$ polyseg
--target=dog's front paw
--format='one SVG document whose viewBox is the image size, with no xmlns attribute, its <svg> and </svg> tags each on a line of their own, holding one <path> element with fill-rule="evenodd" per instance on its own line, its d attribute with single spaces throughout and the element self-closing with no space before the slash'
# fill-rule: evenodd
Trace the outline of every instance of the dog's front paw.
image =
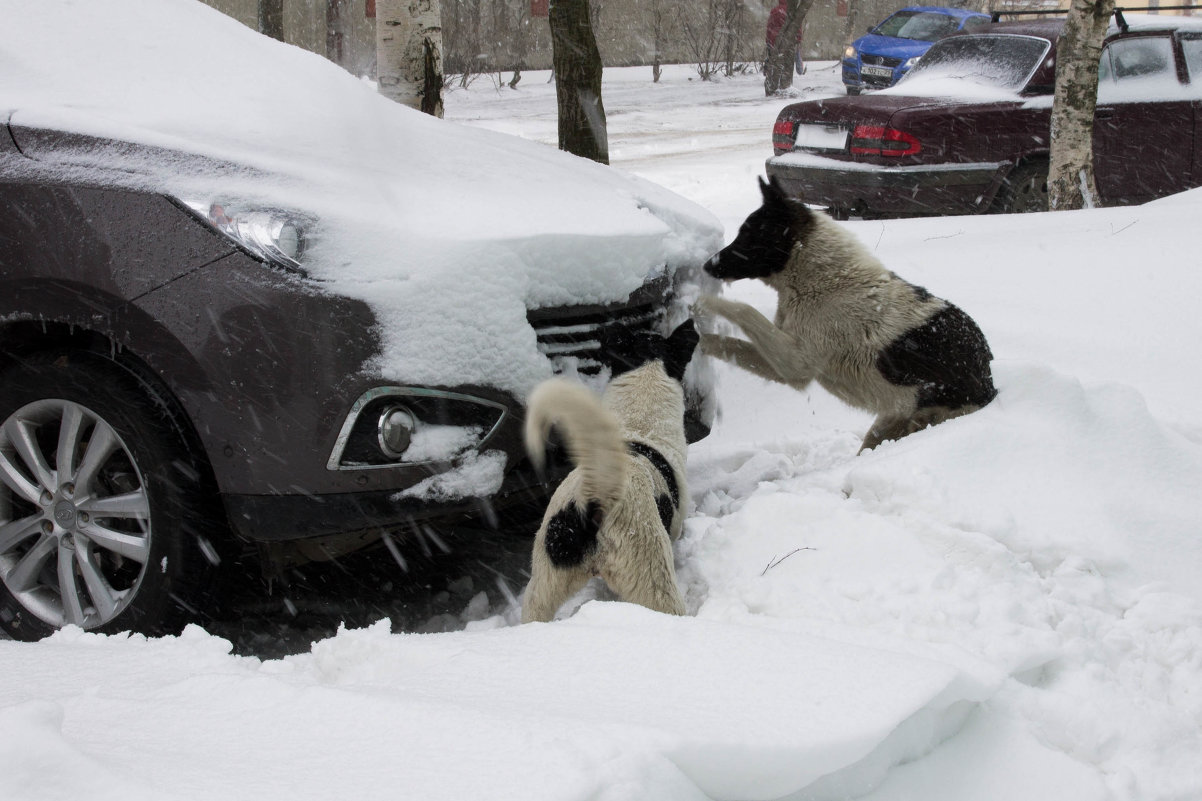
<svg viewBox="0 0 1202 801">
<path fill-rule="evenodd" d="M 726 345 L 730 338 L 725 336 L 713 334 L 702 334 L 700 338 L 699 347 L 700 351 L 706 355 L 721 358 L 730 350 Z"/>
<path fill-rule="evenodd" d="M 725 317 L 731 303 L 722 297 L 711 295 L 702 295 L 692 304 L 691 311 L 693 317 L 704 322 L 711 322 L 715 319 Z"/>
</svg>

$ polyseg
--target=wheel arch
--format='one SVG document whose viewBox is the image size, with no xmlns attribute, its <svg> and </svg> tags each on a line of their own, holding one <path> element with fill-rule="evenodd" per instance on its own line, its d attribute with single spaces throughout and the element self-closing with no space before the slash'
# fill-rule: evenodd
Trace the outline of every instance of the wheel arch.
<svg viewBox="0 0 1202 801">
<path fill-rule="evenodd" d="M 197 473 L 207 494 L 213 498 L 213 510 L 222 516 L 220 528 L 222 539 L 232 539 L 232 530 L 224 519 L 225 512 L 219 498 L 218 485 L 210 456 L 196 427 L 192 416 L 169 381 L 144 358 L 138 350 L 128 346 L 116 332 L 87 326 L 70 320 L 23 317 L 0 322 L 0 372 L 25 358 L 38 354 L 80 352 L 103 358 L 121 371 L 145 393 L 161 402 L 170 411 L 170 423 L 191 459 L 191 466 Z M 157 326 L 160 335 L 156 348 L 173 347 L 181 351 L 181 357 L 192 361 L 182 346 L 162 326 Z M 193 371 L 193 376 L 200 376 L 198 369 Z"/>
<path fill-rule="evenodd" d="M 1005 199 L 1005 195 L 1009 181 L 1012 176 L 1036 165 L 1040 165 L 1046 173 L 1050 165 L 1050 152 L 1046 150 L 1030 151 L 1020 157 L 1004 169 L 999 171 L 991 187 L 987 203 L 981 204 L 984 210 L 993 213 L 1001 211 L 1001 206 Z"/>
</svg>

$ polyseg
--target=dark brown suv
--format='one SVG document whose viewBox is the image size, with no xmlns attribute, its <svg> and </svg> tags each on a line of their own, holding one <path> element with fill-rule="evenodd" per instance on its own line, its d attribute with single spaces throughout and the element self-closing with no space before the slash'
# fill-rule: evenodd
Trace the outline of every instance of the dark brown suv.
<svg viewBox="0 0 1202 801">
<path fill-rule="evenodd" d="M 399 383 L 404 365 L 379 363 L 384 344 L 403 320 L 384 318 L 369 301 L 340 294 L 305 270 L 306 237 L 315 222 L 271 208 L 245 211 L 192 201 L 153 188 L 154 176 L 129 179 L 144 164 L 165 165 L 175 174 L 248 176 L 246 168 L 205 158 L 21 124 L 0 118 L 0 626 L 16 638 L 33 639 L 67 623 L 98 630 L 168 631 L 204 607 L 214 571 L 233 540 L 272 545 L 266 550 L 289 559 L 344 553 L 389 535 L 400 539 L 425 521 L 492 512 L 510 503 L 541 499 L 557 476 L 537 480 L 525 466 L 520 441 L 523 399 L 508 389 L 453 379 L 432 383 Z M 512 334 L 534 359 L 603 381 L 608 365 L 598 343 L 621 329 L 663 328 L 681 271 L 648 261 L 644 286 L 624 297 L 529 309 Z M 690 439 L 707 432 L 707 382 L 690 383 Z M 412 308 L 414 318 L 443 321 L 473 310 L 449 294 L 435 304 Z M 566 171 L 564 192 L 593 191 Z M 581 297 L 597 298 L 597 280 L 581 288 Z"/>
<path fill-rule="evenodd" d="M 1056 45 L 1064 19 L 996 22 L 969 33 L 957 33 L 934 44 L 897 87 L 869 95 L 818 100 L 788 105 L 779 114 L 773 132 L 775 154 L 765 169 L 792 195 L 809 203 L 828 207 L 835 217 L 958 214 L 1045 210 Z M 1097 188 L 1105 205 L 1136 204 L 1202 185 L 1202 19 L 1170 16 L 1121 15 L 1108 33 L 1102 56 L 1093 143 Z"/>
</svg>

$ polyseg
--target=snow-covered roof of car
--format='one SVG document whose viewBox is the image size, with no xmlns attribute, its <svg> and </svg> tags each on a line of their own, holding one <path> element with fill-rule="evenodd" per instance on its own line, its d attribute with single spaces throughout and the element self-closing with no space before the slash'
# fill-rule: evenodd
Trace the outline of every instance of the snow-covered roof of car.
<svg viewBox="0 0 1202 801">
<path fill-rule="evenodd" d="M 435 119 L 384 99 L 372 86 L 315 54 L 268 38 L 196 0 L 39 0 L 35 8 L 23 0 L 0 0 L 0 116 L 15 128 L 63 130 L 155 148 L 72 152 L 70 161 L 99 161 L 116 181 L 203 201 L 226 198 L 296 209 L 316 218 L 315 242 L 304 268 L 332 291 L 364 299 L 385 323 L 385 360 L 401 381 L 427 383 L 481 383 L 523 393 L 549 370 L 524 319 L 527 308 L 623 300 L 657 269 L 697 263 L 721 246 L 721 226 L 709 212 L 652 183 L 533 142 Z M 184 170 L 164 153 L 185 152 L 252 168 L 243 172 Z"/>
<path fill-rule="evenodd" d="M 1146 30 L 1202 30 L 1202 17 L 1190 17 L 1171 14 L 1158 14 L 1124 13 L 1123 15 L 1129 30 L 1141 31 Z M 1118 27 L 1113 18 L 1112 18 L 1108 34 L 1117 33 Z"/>
</svg>

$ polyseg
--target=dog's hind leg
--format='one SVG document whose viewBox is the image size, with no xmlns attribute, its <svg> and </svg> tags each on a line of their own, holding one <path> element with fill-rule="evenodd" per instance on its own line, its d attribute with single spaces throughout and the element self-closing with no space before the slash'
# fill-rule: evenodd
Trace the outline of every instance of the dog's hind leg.
<svg viewBox="0 0 1202 801">
<path fill-rule="evenodd" d="M 920 408 L 908 417 L 887 417 L 883 415 L 876 419 L 863 441 L 860 451 L 869 450 L 888 440 L 899 440 L 908 435 L 953 418 L 965 415 L 980 408 L 977 404 L 955 408 L 936 406 Z"/>
<path fill-rule="evenodd" d="M 683 616 L 686 612 L 683 600 L 677 587 L 671 548 L 666 537 L 657 535 L 635 542 L 628 542 L 620 554 L 620 558 L 602 569 L 602 577 L 613 591 L 624 601 L 641 605 L 654 611 Z"/>
<path fill-rule="evenodd" d="M 533 560 L 530 580 L 523 595 L 522 610 L 522 623 L 551 621 L 561 606 L 586 585 L 591 577 L 590 572 L 582 567 L 572 568 L 560 568 L 550 564 L 549 560 Z"/>
<path fill-rule="evenodd" d="M 888 417 L 883 415 L 876 418 L 866 435 L 860 448 L 860 452 L 873 449 L 885 441 L 892 440 L 899 440 L 903 437 L 925 426 L 918 425 L 908 417 Z"/>
</svg>

